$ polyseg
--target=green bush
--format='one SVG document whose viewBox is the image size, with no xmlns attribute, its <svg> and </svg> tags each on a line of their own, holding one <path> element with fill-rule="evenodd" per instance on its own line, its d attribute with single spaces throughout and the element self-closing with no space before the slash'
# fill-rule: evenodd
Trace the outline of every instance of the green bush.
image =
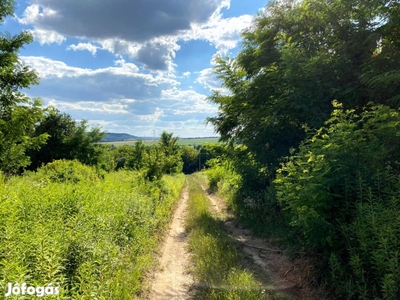
<svg viewBox="0 0 400 300">
<path fill-rule="evenodd" d="M 199 154 L 197 150 L 194 147 L 190 146 L 182 146 L 181 151 L 181 156 L 183 163 L 183 172 L 186 174 L 190 174 L 194 172 L 199 169 Z"/>
<path fill-rule="evenodd" d="M 208 168 L 205 172 L 207 176 L 209 183 L 209 187 L 211 191 L 216 192 L 218 189 L 218 183 L 224 178 L 224 174 L 226 174 L 226 169 L 221 164 L 219 159 L 215 158 L 214 159 L 210 159 L 207 163 Z"/>
<path fill-rule="evenodd" d="M 399 112 L 382 105 L 370 105 L 358 116 L 353 109 L 344 111 L 339 103 L 334 102 L 335 109 L 324 127 L 302 144 L 298 153 L 294 154 L 281 167 L 278 171 L 275 183 L 278 199 L 287 210 L 291 218 L 290 225 L 299 236 L 296 247 L 301 247 L 321 257 L 321 269 L 342 296 L 351 299 L 398 299 L 400 292 L 400 273 L 398 255 L 400 240 L 399 230 L 400 186 L 399 178 L 400 144 L 399 138 L 400 118 Z"/>
<path fill-rule="evenodd" d="M 81 181 L 93 181 L 100 180 L 100 177 L 95 168 L 88 166 L 84 165 L 76 160 L 57 160 L 44 166 L 37 170 L 36 174 L 31 176 L 39 180 L 54 182 L 62 182 L 77 183 Z M 33 173 L 26 173 L 29 174 L 35 174 Z"/>
<path fill-rule="evenodd" d="M 360 179 L 356 184 L 357 197 L 354 209 L 354 217 L 349 224 L 341 223 L 339 229 L 342 235 L 345 247 L 339 251 L 333 252 L 329 259 L 331 272 L 330 279 L 343 295 L 348 295 L 352 298 L 369 299 L 375 298 L 399 300 L 400 290 L 400 261 L 399 257 L 400 241 L 400 221 L 399 217 L 400 207 L 400 182 L 397 176 L 390 170 L 376 174 L 373 179 L 379 184 L 379 189 L 375 186 L 369 186 Z"/>
</svg>

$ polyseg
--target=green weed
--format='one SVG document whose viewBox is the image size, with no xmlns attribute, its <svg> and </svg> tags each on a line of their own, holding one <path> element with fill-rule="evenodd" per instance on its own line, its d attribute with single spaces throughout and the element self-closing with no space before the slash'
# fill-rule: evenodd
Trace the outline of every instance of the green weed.
<svg viewBox="0 0 400 300">
<path fill-rule="evenodd" d="M 57 166 L 21 177 L 15 177 L 6 182 L 0 181 L 0 287 L 4 289 L 0 294 L 0 300 L 4 295 L 8 282 L 21 284 L 25 282 L 32 286 L 45 286 L 50 283 L 61 288 L 58 296 L 48 296 L 53 299 L 135 299 L 143 289 L 143 275 L 152 266 L 160 236 L 167 225 L 175 202 L 179 197 L 180 191 L 184 183 L 184 175 L 164 176 L 160 181 L 148 182 L 138 172 L 122 171 L 106 174 L 103 179 L 96 177 L 96 170 L 81 165 L 75 168 L 78 163 L 59 162 Z M 6 299 L 25 299 L 21 296 L 11 296 Z"/>
<path fill-rule="evenodd" d="M 189 248 L 192 254 L 192 259 L 194 263 L 194 273 L 198 281 L 198 289 L 195 299 L 283 299 L 279 295 L 271 294 L 268 295 L 262 288 L 260 283 L 254 278 L 253 274 L 243 268 L 241 264 L 241 258 L 236 250 L 236 244 L 227 234 L 223 228 L 222 221 L 212 216 L 208 208 L 209 204 L 207 197 L 205 196 L 198 183 L 189 176 L 189 190 L 190 198 L 188 206 L 188 210 L 187 227 L 190 232 L 189 237 Z"/>
</svg>

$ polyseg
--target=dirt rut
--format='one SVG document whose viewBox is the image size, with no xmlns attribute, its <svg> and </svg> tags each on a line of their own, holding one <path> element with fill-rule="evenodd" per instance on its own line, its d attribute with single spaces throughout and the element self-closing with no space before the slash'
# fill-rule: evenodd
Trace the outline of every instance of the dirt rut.
<svg viewBox="0 0 400 300">
<path fill-rule="evenodd" d="M 211 203 L 210 208 L 214 215 L 223 220 L 226 228 L 232 238 L 239 242 L 241 250 L 250 262 L 249 267 L 254 273 L 258 274 L 258 278 L 268 277 L 269 284 L 264 286 L 264 290 L 270 290 L 279 291 L 293 299 L 300 300 L 309 300 L 314 299 L 323 300 L 329 299 L 322 290 L 316 290 L 309 285 L 308 278 L 310 277 L 311 267 L 307 262 L 298 262 L 294 263 L 288 259 L 283 250 L 278 248 L 270 243 L 265 239 L 255 237 L 252 231 L 241 227 L 233 215 L 229 211 L 226 202 L 210 192 L 205 188 L 204 184 L 198 181 L 201 187 L 208 197 Z"/>
<path fill-rule="evenodd" d="M 190 287 L 194 281 L 192 275 L 188 273 L 190 266 L 190 258 L 187 249 L 187 238 L 185 230 L 185 220 L 187 213 L 187 203 L 189 196 L 187 184 L 182 193 L 164 243 L 162 247 L 161 256 L 159 260 L 159 269 L 155 274 L 150 293 L 148 299 L 155 300 L 162 300 L 177 299 L 182 300 L 191 299 L 193 295 L 190 291 Z"/>
</svg>

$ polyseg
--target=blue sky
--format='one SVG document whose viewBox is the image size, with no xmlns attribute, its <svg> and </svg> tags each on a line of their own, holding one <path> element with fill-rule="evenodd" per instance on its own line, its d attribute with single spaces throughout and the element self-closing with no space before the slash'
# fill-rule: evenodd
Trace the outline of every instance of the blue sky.
<svg viewBox="0 0 400 300">
<path fill-rule="evenodd" d="M 0 31 L 15 34 L 23 30 L 31 31 L 35 41 L 20 51 L 20 59 L 37 71 L 41 84 L 24 91 L 30 97 L 41 97 L 45 106 L 51 105 L 79 120 L 86 119 L 92 124 L 101 126 L 106 131 L 128 133 L 139 136 L 152 136 L 166 130 L 182 137 L 215 136 L 213 128 L 204 124 L 205 118 L 216 115 L 218 108 L 205 100 L 212 90 L 221 87 L 212 72 L 213 58 L 218 54 L 234 56 L 240 48 L 241 32 L 250 25 L 255 14 L 266 5 L 266 0 L 114 0 L 79 1 L 73 0 L 33 0 L 29 1 L 17 0 L 15 16 L 6 20 Z"/>
</svg>

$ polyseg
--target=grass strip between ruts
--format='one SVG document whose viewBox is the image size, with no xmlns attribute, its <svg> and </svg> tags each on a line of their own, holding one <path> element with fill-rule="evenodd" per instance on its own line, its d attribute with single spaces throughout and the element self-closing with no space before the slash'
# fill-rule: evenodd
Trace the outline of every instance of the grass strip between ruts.
<svg viewBox="0 0 400 300">
<path fill-rule="evenodd" d="M 194 273 L 197 283 L 196 299 L 283 299 L 278 295 L 271 295 L 269 291 L 264 290 L 251 272 L 245 270 L 241 263 L 241 259 L 236 250 L 236 242 L 231 239 L 226 232 L 223 226 L 223 222 L 212 215 L 209 209 L 209 200 L 193 177 L 188 176 L 189 188 L 188 219 L 187 217 L 186 225 L 189 232 L 189 247 L 192 257 L 194 268 Z"/>
</svg>

